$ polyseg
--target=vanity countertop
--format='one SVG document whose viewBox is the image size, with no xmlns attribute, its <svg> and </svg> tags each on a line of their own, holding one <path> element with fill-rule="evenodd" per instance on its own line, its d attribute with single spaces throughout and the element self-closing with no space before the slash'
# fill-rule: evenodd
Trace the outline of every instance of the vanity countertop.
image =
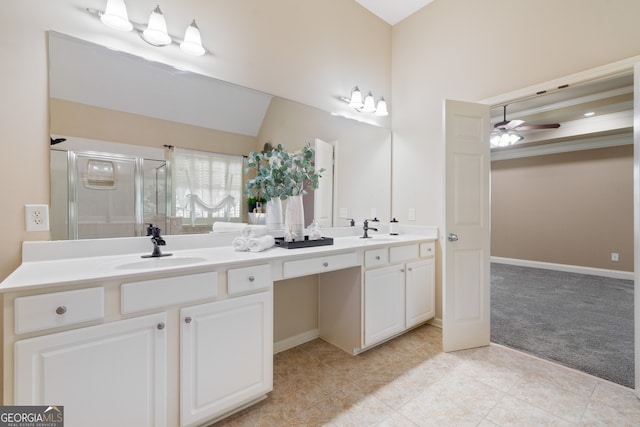
<svg viewBox="0 0 640 427">
<path fill-rule="evenodd" d="M 361 251 L 371 248 L 400 245 L 414 242 L 436 240 L 437 233 L 434 227 L 426 227 L 413 234 L 404 234 L 393 236 L 383 234 L 375 235 L 368 239 L 363 239 L 358 236 L 334 237 L 334 244 L 304 248 L 288 249 L 276 246 L 261 252 L 234 251 L 230 245 L 229 237 L 166 236 L 167 246 L 162 247 L 162 252 L 174 255 L 161 258 L 140 258 L 150 253 L 151 247 L 146 237 L 115 239 L 103 239 L 55 242 L 25 242 L 23 246 L 23 263 L 0 284 L 0 293 L 62 285 L 70 285 L 117 279 L 141 279 L 151 274 L 166 273 L 171 275 L 186 274 L 245 264 L 270 263 L 305 258 L 309 258 L 353 251 Z"/>
</svg>

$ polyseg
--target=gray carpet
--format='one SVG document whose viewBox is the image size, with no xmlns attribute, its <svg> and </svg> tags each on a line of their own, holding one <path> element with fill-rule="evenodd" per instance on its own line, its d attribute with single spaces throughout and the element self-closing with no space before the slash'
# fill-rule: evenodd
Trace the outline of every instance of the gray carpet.
<svg viewBox="0 0 640 427">
<path fill-rule="evenodd" d="M 492 263 L 491 268 L 491 341 L 500 344 L 630 387 L 634 387 L 634 346 L 633 281 Z"/>
</svg>

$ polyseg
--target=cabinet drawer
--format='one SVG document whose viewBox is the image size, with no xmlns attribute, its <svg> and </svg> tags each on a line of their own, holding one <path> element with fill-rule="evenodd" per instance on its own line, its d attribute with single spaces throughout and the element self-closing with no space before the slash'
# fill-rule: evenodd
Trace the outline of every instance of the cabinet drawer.
<svg viewBox="0 0 640 427">
<path fill-rule="evenodd" d="M 217 297 L 218 282 L 217 277 L 218 272 L 209 272 L 196 274 L 127 283 L 121 285 L 121 310 L 122 314 L 147 310 L 209 298 Z"/>
<path fill-rule="evenodd" d="M 373 267 L 382 266 L 388 264 L 388 250 L 385 248 L 381 249 L 369 250 L 365 251 L 365 267 L 370 268 L 368 267 Z"/>
<path fill-rule="evenodd" d="M 16 298 L 14 302 L 15 316 L 15 333 L 20 334 L 35 331 L 42 330 L 104 318 L 104 288 L 100 287 L 52 293 Z"/>
<path fill-rule="evenodd" d="M 348 253 L 344 254 L 327 256 L 318 256 L 317 258 L 291 261 L 287 261 L 283 263 L 283 276 L 286 278 L 314 274 L 356 266 L 360 264 L 356 253 Z"/>
<path fill-rule="evenodd" d="M 271 265 L 258 265 L 242 268 L 232 269 L 228 270 L 228 294 L 233 295 L 248 292 L 268 289 L 272 285 L 271 270 Z"/>
<path fill-rule="evenodd" d="M 390 254 L 389 258 L 391 263 L 401 262 L 418 258 L 418 244 L 413 244 L 411 245 L 397 246 L 389 248 Z"/>
<path fill-rule="evenodd" d="M 435 242 L 426 242 L 420 244 L 420 257 L 431 257 L 435 255 Z"/>
</svg>

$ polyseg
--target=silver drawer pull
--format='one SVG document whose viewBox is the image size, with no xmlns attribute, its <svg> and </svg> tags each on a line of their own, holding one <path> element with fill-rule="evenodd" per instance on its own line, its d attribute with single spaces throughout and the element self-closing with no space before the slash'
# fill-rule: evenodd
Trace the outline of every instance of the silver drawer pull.
<svg viewBox="0 0 640 427">
<path fill-rule="evenodd" d="M 161 322 L 157 324 L 157 329 L 159 330 L 163 330 L 165 327 L 165 323 L 163 322 Z"/>
<path fill-rule="evenodd" d="M 248 277 L 249 282 L 253 282 L 255 281 L 255 277 L 253 275 Z"/>
<path fill-rule="evenodd" d="M 324 261 L 326 262 L 323 262 L 323 266 L 326 267 L 328 267 L 329 263 L 328 265 L 328 262 Z"/>
<path fill-rule="evenodd" d="M 409 270 L 411 273 L 412 269 L 413 268 L 408 268 L 408 272 Z"/>
<path fill-rule="evenodd" d="M 405 269 L 403 268 L 399 270 L 401 271 L 399 272 L 405 272 Z"/>
<path fill-rule="evenodd" d="M 190 323 L 192 322 L 192 317 L 189 316 L 184 319 L 185 323 L 189 324 Z"/>
<path fill-rule="evenodd" d="M 380 256 L 376 256 L 375 258 L 376 260 L 380 260 L 382 258 Z"/>
<path fill-rule="evenodd" d="M 59 306 L 58 308 L 57 306 L 56 312 L 57 314 L 62 315 L 66 313 L 67 309 L 65 306 Z"/>
</svg>

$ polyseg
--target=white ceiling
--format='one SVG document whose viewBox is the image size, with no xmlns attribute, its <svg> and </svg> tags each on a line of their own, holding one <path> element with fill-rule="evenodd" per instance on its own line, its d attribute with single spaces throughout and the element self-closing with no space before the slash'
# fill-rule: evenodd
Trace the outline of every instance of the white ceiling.
<svg viewBox="0 0 640 427">
<path fill-rule="evenodd" d="M 391 25 L 394 25 L 415 12 L 433 1 L 434 0 L 354 0 L 371 12 Z"/>
</svg>

